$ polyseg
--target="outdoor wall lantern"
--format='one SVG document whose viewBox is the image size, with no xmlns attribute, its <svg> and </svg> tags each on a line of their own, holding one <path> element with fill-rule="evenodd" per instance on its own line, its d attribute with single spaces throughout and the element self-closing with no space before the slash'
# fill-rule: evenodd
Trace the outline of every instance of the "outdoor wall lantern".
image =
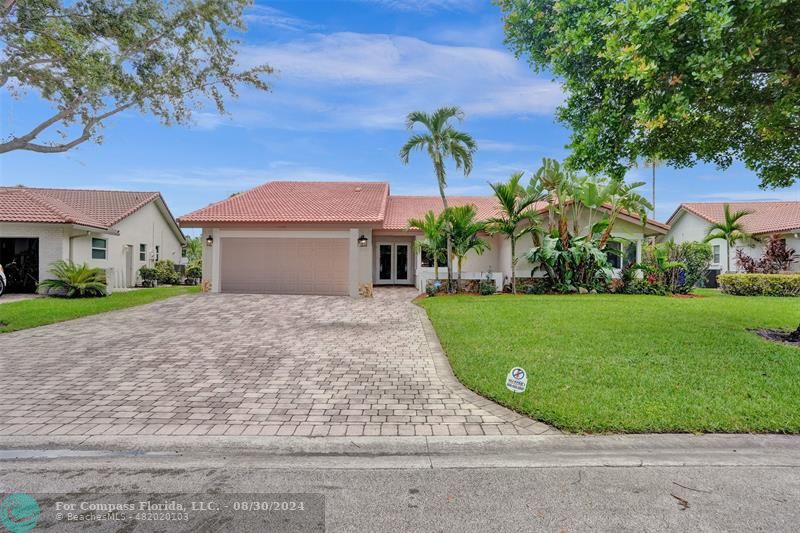
<svg viewBox="0 0 800 533">
<path fill-rule="evenodd" d="M 206 242 L 207 246 L 212 246 L 213 244 L 213 236 L 209 235 L 206 239 Z"/>
<path fill-rule="evenodd" d="M 357 242 L 359 247 L 367 247 L 368 242 L 368 238 L 364 235 L 363 234 L 358 238 Z"/>
</svg>

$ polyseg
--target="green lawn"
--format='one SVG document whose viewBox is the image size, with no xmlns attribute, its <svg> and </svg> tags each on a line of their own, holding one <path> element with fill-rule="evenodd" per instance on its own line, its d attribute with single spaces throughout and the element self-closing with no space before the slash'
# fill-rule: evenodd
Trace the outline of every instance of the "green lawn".
<svg viewBox="0 0 800 533">
<path fill-rule="evenodd" d="M 429 298 L 419 302 L 428 312 L 457 377 L 469 388 L 508 407 L 565 430 L 579 432 L 800 432 L 800 348 L 767 342 L 746 330 L 759 327 L 794 329 L 800 319 L 800 298 L 733 297 L 702 289 L 699 298 L 685 299 L 670 297 L 615 295 L 525 296 L 462 296 Z M 519 395 L 505 389 L 505 376 L 513 366 L 522 366 L 529 374 L 528 390 Z"/>
<path fill-rule="evenodd" d="M 199 287 L 191 287 L 179 286 L 118 292 L 102 298 L 82 298 L 76 299 L 54 298 L 43 298 L 0 304 L 0 333 L 15 331 L 73 319 L 85 316 L 149 303 L 170 297 L 199 291 Z"/>
</svg>

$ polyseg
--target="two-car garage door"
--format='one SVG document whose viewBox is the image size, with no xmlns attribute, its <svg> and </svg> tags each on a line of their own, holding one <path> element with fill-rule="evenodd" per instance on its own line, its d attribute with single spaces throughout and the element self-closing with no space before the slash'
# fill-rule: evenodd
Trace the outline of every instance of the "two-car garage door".
<svg viewBox="0 0 800 533">
<path fill-rule="evenodd" d="M 222 237 L 221 241 L 220 278 L 222 292 L 251 293 L 341 295 L 348 295 L 349 240 L 345 238 Z"/>
</svg>

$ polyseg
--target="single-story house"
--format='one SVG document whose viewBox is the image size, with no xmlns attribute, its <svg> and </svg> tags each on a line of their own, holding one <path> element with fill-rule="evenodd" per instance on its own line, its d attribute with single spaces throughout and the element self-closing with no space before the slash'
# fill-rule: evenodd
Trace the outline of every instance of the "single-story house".
<svg viewBox="0 0 800 533">
<path fill-rule="evenodd" d="M 429 209 L 439 213 L 443 206 L 439 196 L 391 196 L 389 184 L 380 182 L 308 182 L 272 181 L 178 218 L 181 227 L 201 228 L 204 243 L 203 278 L 214 292 L 275 293 L 359 296 L 370 294 L 373 285 L 411 285 L 422 291 L 434 275 L 433 262 L 414 245 L 420 233 L 407 229 L 409 218 L 422 217 Z M 482 255 L 468 254 L 463 267 L 463 279 L 482 279 L 488 274 L 494 278 L 499 290 L 511 273 L 510 243 L 500 235 L 487 237 L 492 248 Z M 613 231 L 632 261 L 640 258 L 642 241 L 647 237 L 667 233 L 666 225 L 652 221 L 643 227 L 638 218 L 623 213 Z M 497 204 L 493 196 L 449 196 L 450 205 L 475 204 L 479 218 L 485 219 L 497 214 Z M 531 266 L 523 258 L 516 267 L 517 276 L 531 276 Z M 520 242 L 517 249 L 521 258 L 533 241 Z M 446 269 L 440 268 L 440 277 L 446 277 Z M 536 207 L 545 210 L 545 203 Z"/>
<path fill-rule="evenodd" d="M 741 218 L 744 231 L 755 237 L 744 242 L 738 242 L 731 250 L 730 266 L 732 272 L 737 270 L 735 254 L 738 248 L 758 260 L 762 255 L 764 245 L 775 233 L 785 240 L 787 247 L 800 251 L 800 201 L 788 201 L 768 202 L 729 202 L 731 213 L 739 211 L 748 211 L 752 213 Z M 667 221 L 671 228 L 665 238 L 679 243 L 690 241 L 703 241 L 708 233 L 712 224 L 724 222 L 724 202 L 694 202 L 681 204 Z M 725 241 L 721 239 L 710 240 L 713 252 L 711 274 L 712 286 L 716 275 L 727 270 L 727 246 Z M 800 265 L 794 263 L 791 270 L 800 271 Z"/>
<path fill-rule="evenodd" d="M 0 187 L 0 263 L 5 266 L 15 262 L 23 281 L 22 287 L 10 286 L 10 290 L 35 290 L 37 282 L 47 278 L 50 265 L 57 260 L 68 260 L 106 269 L 109 288 L 133 287 L 136 283 L 139 268 L 161 259 L 168 259 L 180 263 L 185 238 L 159 192 L 145 192 L 35 188 L 18 186 L 14 187 Z"/>
</svg>

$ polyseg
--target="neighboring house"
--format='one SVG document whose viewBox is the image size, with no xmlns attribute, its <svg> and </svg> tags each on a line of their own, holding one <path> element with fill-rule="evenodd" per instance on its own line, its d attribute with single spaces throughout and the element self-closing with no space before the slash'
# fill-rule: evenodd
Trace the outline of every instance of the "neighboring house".
<svg viewBox="0 0 800 533">
<path fill-rule="evenodd" d="M 800 251 L 800 201 L 782 201 L 780 202 L 729 202 L 731 212 L 744 211 L 753 212 L 741 219 L 745 231 L 756 237 L 745 242 L 738 242 L 731 249 L 731 271 L 736 271 L 737 267 L 735 254 L 738 248 L 757 260 L 761 257 L 764 244 L 776 233 L 786 240 L 786 246 Z M 689 241 L 704 241 L 712 223 L 724 222 L 724 202 L 719 202 L 682 203 L 672 215 L 668 221 L 670 228 L 666 238 L 679 243 Z M 715 239 L 710 242 L 713 252 L 711 280 L 718 274 L 725 271 L 727 266 L 727 245 L 723 239 Z M 791 270 L 800 270 L 796 262 Z"/>
<path fill-rule="evenodd" d="M 374 285 L 412 285 L 423 291 L 428 280 L 433 279 L 434 266 L 428 257 L 414 247 L 418 232 L 406 230 L 408 218 L 422 217 L 428 210 L 442 211 L 441 197 L 435 196 L 391 196 L 387 182 L 299 182 L 277 181 L 271 182 L 178 218 L 181 227 L 201 228 L 204 243 L 203 277 L 214 292 L 276 293 L 359 296 L 369 294 Z M 482 255 L 468 254 L 463 267 L 463 279 L 479 279 L 492 272 L 499 289 L 511 272 L 510 243 L 500 235 L 488 237 L 491 248 Z M 651 221 L 644 228 L 636 217 L 622 214 L 616 226 L 615 237 L 627 239 L 617 246 L 625 246 L 630 262 L 640 257 L 641 245 L 646 236 L 666 234 L 667 226 Z M 478 209 L 478 218 L 484 219 L 495 215 L 497 206 L 494 197 L 449 196 L 450 205 L 474 204 Z M 518 276 L 531 276 L 531 266 L 521 259 L 517 267 Z M 533 243 L 530 238 L 519 241 L 518 252 L 522 257 Z M 446 269 L 440 267 L 440 278 L 446 278 Z"/>
<path fill-rule="evenodd" d="M 68 260 L 106 269 L 110 289 L 135 286 L 139 267 L 152 264 L 159 258 L 180 262 L 185 239 L 159 192 L 143 192 L 32 188 L 20 187 L 0 187 L 0 263 L 7 265 L 14 260 L 29 281 L 46 279 L 51 264 L 57 260 Z M 27 290 L 36 286 L 34 282 L 26 284 Z"/>
</svg>

